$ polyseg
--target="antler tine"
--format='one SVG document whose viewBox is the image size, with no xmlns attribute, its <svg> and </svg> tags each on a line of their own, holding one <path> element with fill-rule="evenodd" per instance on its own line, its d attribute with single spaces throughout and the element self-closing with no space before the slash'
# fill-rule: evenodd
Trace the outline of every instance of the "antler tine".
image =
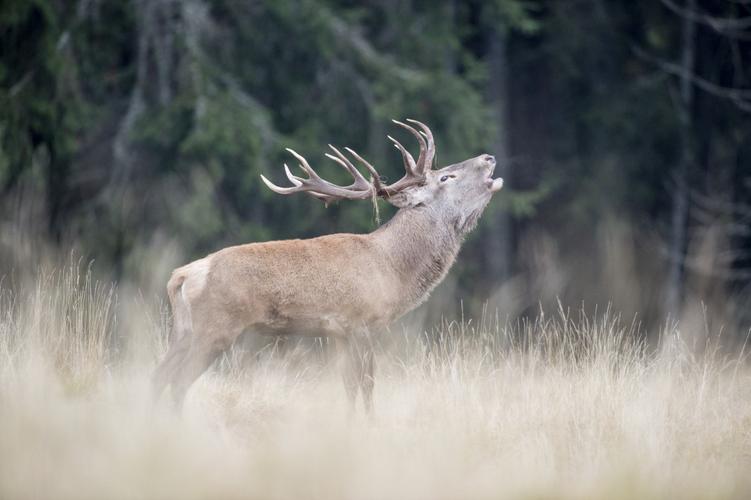
<svg viewBox="0 0 751 500">
<path fill-rule="evenodd" d="M 260 176 L 262 180 L 266 185 L 270 189 L 275 192 L 279 194 L 285 194 L 283 195 L 291 194 L 298 191 L 299 185 L 296 185 L 292 187 L 281 187 L 274 184 L 270 181 L 262 174 Z"/>
<path fill-rule="evenodd" d="M 324 186 L 340 190 L 354 188 L 361 189 L 370 187 L 366 180 L 366 186 L 359 185 L 357 186 L 353 185 L 345 187 L 335 184 L 321 178 L 309 164 L 305 158 L 290 148 L 286 148 L 300 163 L 300 167 L 308 174 L 309 178 L 308 180 L 292 175 L 286 164 L 284 165 L 287 176 L 293 184 L 323 187 Z M 345 168 L 350 169 L 345 166 Z"/>
<path fill-rule="evenodd" d="M 435 155 L 435 147 L 434 138 L 432 132 L 428 126 L 421 122 L 413 119 L 407 119 L 408 122 L 413 123 L 419 126 L 422 130 L 421 132 L 425 137 L 427 144 L 427 149 L 424 167 L 426 171 L 432 169 L 432 166 Z"/>
<path fill-rule="evenodd" d="M 420 152 L 418 158 L 416 162 L 416 172 L 421 173 L 425 171 L 425 159 L 428 147 L 426 143 L 426 139 L 421 135 L 419 131 L 407 124 L 403 122 L 396 120 L 391 120 L 396 124 L 408 131 L 417 138 L 419 144 Z"/>
<path fill-rule="evenodd" d="M 301 178 L 294 175 L 291 171 L 287 164 L 285 163 L 284 165 L 285 173 L 287 177 L 293 185 L 298 187 L 303 185 L 303 182 Z"/>
<path fill-rule="evenodd" d="M 383 189 L 380 178 L 380 175 L 372 165 L 351 148 L 345 147 L 344 149 L 348 152 L 359 162 L 364 165 L 371 175 L 373 184 L 375 188 L 377 193 L 381 193 Z"/>
<path fill-rule="evenodd" d="M 336 156 L 326 153 L 325 156 L 330 159 L 336 162 L 348 171 L 354 177 L 354 182 L 352 186 L 361 189 L 372 187 L 371 184 L 343 154 L 337 148 L 330 144 L 328 146 L 333 150 Z"/>
<path fill-rule="evenodd" d="M 406 170 L 413 175 L 417 175 L 416 168 L 416 164 L 414 159 L 412 155 L 404 148 L 402 144 L 392 137 L 393 136 L 388 135 L 387 138 L 393 142 L 395 147 L 401 152 Z"/>
<path fill-rule="evenodd" d="M 292 149 L 290 148 L 285 148 L 288 152 L 294 156 L 299 162 L 301 168 L 313 179 L 320 179 L 317 173 L 310 166 L 305 158 Z"/>
</svg>

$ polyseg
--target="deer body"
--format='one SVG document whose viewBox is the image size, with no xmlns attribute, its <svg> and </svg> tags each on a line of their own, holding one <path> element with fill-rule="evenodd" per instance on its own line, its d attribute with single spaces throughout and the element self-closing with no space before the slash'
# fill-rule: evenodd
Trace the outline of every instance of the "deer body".
<svg viewBox="0 0 751 500">
<path fill-rule="evenodd" d="M 494 192 L 498 190 L 502 181 L 490 177 L 496 161 L 487 154 L 437 171 L 430 171 L 432 136 L 415 132 L 421 143 L 421 156 L 416 163 L 398 142 L 409 175 L 391 186 L 382 186 L 377 179 L 364 185 L 356 176 L 356 183 L 344 189 L 320 179 L 300 156 L 301 165 L 317 183 L 308 192 L 314 197 L 328 201 L 342 197 L 370 198 L 372 191 L 363 195 L 362 190 L 379 189 L 400 209 L 388 223 L 369 234 L 333 234 L 305 240 L 293 240 L 246 244 L 226 248 L 175 270 L 167 287 L 174 318 L 170 350 L 155 374 L 154 383 L 157 396 L 171 382 L 176 405 L 181 405 L 186 392 L 194 380 L 246 330 L 265 335 L 305 335 L 334 337 L 346 355 L 345 386 L 352 401 L 360 389 L 367 409 L 371 406 L 373 383 L 373 356 L 366 340 L 369 333 L 381 330 L 424 301 L 449 270 L 457 255 L 464 237 L 473 227 Z M 287 194 L 304 189 L 303 180 L 286 170 L 296 188 L 279 188 L 267 182 L 275 191 Z M 466 176 L 470 192 L 451 188 L 447 181 Z M 409 170 L 422 173 L 421 181 L 414 183 Z M 345 159 L 341 164 L 349 169 L 354 167 Z M 460 196 L 451 196 L 455 189 Z M 353 194 L 343 194 L 348 188 Z"/>
</svg>

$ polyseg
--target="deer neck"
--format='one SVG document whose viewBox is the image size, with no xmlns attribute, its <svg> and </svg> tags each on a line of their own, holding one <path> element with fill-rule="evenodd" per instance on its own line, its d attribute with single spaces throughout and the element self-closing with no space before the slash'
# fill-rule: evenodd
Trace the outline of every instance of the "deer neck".
<svg viewBox="0 0 751 500">
<path fill-rule="evenodd" d="M 462 238 L 451 223 L 443 220 L 438 213 L 427 207 L 400 209 L 389 222 L 371 234 L 382 249 L 401 283 L 399 301 L 404 304 L 405 312 L 415 307 L 427 299 L 428 295 L 443 279 L 453 264 L 461 246 Z"/>
</svg>

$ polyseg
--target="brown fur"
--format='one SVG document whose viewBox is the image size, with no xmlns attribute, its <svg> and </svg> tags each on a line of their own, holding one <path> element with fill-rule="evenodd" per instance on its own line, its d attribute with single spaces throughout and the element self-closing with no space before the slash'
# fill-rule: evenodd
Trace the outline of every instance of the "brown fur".
<svg viewBox="0 0 751 500">
<path fill-rule="evenodd" d="M 427 182 L 402 193 L 399 200 L 400 211 L 385 225 L 370 234 L 334 234 L 306 240 L 273 241 L 229 247 L 175 270 L 167 287 L 174 318 L 170 350 L 155 374 L 154 384 L 157 396 L 171 382 L 176 405 L 181 405 L 187 389 L 221 352 L 228 348 L 245 330 L 266 335 L 308 335 L 333 337 L 346 355 L 345 385 L 351 400 L 361 389 L 367 409 L 372 405 L 373 375 L 373 356 L 367 339 L 370 333 L 384 329 L 392 322 L 424 301 L 452 266 L 464 236 L 473 226 L 490 199 L 489 175 L 495 162 L 486 155 L 431 172 Z M 449 183 L 442 179 L 446 173 L 453 175 Z"/>
</svg>

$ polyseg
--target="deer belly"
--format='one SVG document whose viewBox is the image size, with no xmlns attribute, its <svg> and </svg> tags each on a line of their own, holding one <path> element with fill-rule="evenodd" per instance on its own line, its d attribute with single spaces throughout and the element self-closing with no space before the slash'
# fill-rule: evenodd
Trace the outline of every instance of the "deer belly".
<svg viewBox="0 0 751 500">
<path fill-rule="evenodd" d="M 272 320 L 259 323 L 251 326 L 250 330 L 258 334 L 275 336 L 284 335 L 309 336 L 341 336 L 346 334 L 346 329 L 342 327 L 340 322 L 325 316 L 293 317 L 278 315 Z"/>
</svg>

